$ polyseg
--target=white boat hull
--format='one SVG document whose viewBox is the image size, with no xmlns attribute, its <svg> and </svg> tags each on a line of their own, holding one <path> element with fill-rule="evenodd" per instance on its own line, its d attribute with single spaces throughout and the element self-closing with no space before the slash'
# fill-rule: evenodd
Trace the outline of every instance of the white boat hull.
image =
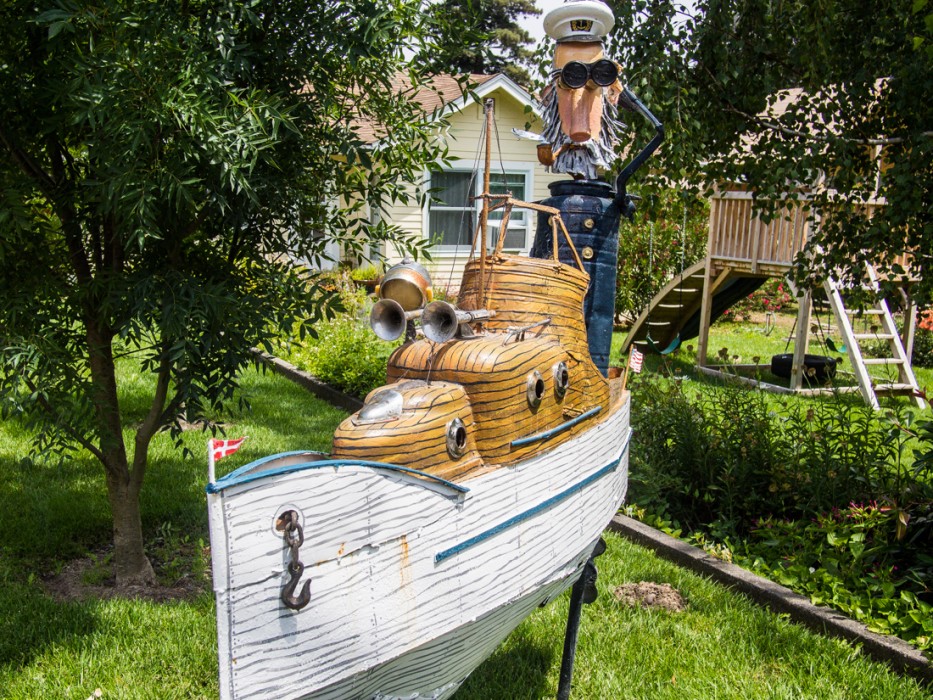
<svg viewBox="0 0 933 700">
<path fill-rule="evenodd" d="M 516 465 L 493 470 L 464 482 L 466 493 L 450 484 L 387 468 L 348 461 L 328 463 L 298 456 L 259 465 L 251 465 L 213 484 L 209 495 L 214 583 L 217 602 L 221 698 L 441 698 L 450 696 L 470 673 L 534 608 L 556 596 L 577 578 L 597 538 L 623 500 L 627 484 L 629 421 L 627 399 L 578 437 Z M 287 579 L 288 551 L 273 524 L 285 510 L 297 510 L 306 537 L 299 554 L 306 567 L 302 580 L 311 580 L 311 602 L 300 611 L 286 608 L 279 597 Z"/>
</svg>

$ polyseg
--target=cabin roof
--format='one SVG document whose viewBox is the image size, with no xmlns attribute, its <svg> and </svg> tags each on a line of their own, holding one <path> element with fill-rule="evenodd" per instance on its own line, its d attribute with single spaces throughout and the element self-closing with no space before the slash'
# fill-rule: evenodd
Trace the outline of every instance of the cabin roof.
<svg viewBox="0 0 933 700">
<path fill-rule="evenodd" d="M 473 73 L 466 75 L 438 74 L 428 79 L 427 84 L 419 87 L 411 96 L 412 101 L 418 104 L 430 121 L 462 110 L 474 102 L 476 98 L 482 98 L 494 90 L 502 89 L 524 105 L 530 106 L 537 114 L 538 104 L 529 93 L 504 74 L 478 74 Z M 372 118 L 362 115 L 353 122 L 353 128 L 361 140 L 369 144 L 375 144 L 386 136 L 384 128 Z M 398 72 L 390 79 L 393 90 L 400 94 L 412 91 L 412 82 L 407 73 Z M 461 85 L 465 77 L 473 93 L 464 95 Z"/>
</svg>

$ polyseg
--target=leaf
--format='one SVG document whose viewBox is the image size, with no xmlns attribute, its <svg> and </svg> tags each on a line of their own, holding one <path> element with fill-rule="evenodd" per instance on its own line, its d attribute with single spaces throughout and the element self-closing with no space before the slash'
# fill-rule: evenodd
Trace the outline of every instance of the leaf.
<svg viewBox="0 0 933 700">
<path fill-rule="evenodd" d="M 50 24 L 48 32 L 48 38 L 52 39 L 59 34 L 62 30 L 67 29 L 73 32 L 73 28 L 70 21 L 57 21 Z"/>
</svg>

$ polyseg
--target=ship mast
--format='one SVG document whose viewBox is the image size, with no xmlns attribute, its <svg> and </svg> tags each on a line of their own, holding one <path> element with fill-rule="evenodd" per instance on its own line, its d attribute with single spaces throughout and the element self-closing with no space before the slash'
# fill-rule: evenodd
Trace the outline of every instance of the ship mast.
<svg viewBox="0 0 933 700">
<path fill-rule="evenodd" d="M 487 231 L 489 210 L 491 157 L 491 133 L 493 128 L 494 108 L 494 100 L 490 98 L 484 102 L 485 126 L 485 163 L 483 175 L 482 203 L 479 226 L 480 230 L 480 239 L 479 308 L 484 308 L 486 287 L 485 282 L 485 272 L 487 252 Z"/>
</svg>

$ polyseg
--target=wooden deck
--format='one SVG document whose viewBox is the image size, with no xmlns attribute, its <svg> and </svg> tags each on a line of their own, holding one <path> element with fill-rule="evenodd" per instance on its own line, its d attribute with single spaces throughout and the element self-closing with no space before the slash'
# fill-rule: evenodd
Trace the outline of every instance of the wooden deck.
<svg viewBox="0 0 933 700">
<path fill-rule="evenodd" d="M 766 222 L 755 213 L 753 193 L 743 190 L 716 191 L 710 201 L 710 226 L 708 250 L 714 273 L 728 269 L 734 274 L 781 276 L 787 273 L 796 257 L 804 248 L 812 233 L 813 225 L 808 195 L 804 193 L 789 194 L 771 220 Z M 914 268 L 912 255 L 904 254 L 893 260 L 906 270 L 910 279 L 919 279 L 920 271 Z M 884 199 L 872 199 L 862 206 L 866 219 L 870 219 L 886 206 Z"/>
<path fill-rule="evenodd" d="M 745 272 L 751 275 L 783 275 L 790 267 L 795 257 L 804 247 L 810 233 L 808 199 L 803 195 L 788 199 L 774 217 L 767 223 L 755 214 L 752 192 L 742 191 L 718 192 L 711 200 L 708 254 L 715 268 L 729 268 L 737 273 Z"/>
</svg>

